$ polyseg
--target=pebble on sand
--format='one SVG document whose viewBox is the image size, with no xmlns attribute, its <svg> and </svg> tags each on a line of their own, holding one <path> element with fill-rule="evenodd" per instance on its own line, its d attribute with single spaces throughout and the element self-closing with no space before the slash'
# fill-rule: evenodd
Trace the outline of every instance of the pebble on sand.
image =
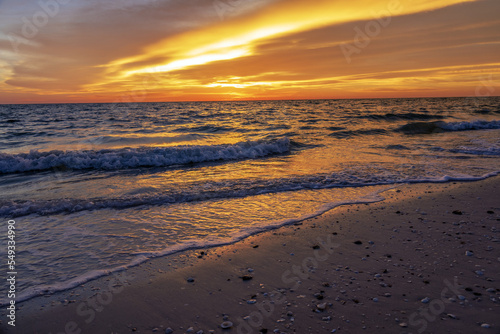
<svg viewBox="0 0 500 334">
<path fill-rule="evenodd" d="M 485 323 L 481 324 L 481 327 L 484 328 L 489 328 L 492 326 L 488 325 L 490 324 Z"/>
<path fill-rule="evenodd" d="M 316 306 L 318 310 L 322 311 L 326 309 L 327 305 L 326 303 L 323 303 L 319 304 Z"/>
<path fill-rule="evenodd" d="M 230 321 L 223 321 L 225 322 L 221 323 L 220 327 L 223 329 L 228 329 L 233 327 L 233 323 Z"/>
<path fill-rule="evenodd" d="M 422 299 L 421 302 L 425 304 L 429 303 L 430 302 L 430 298 L 428 297 L 426 297 Z"/>
</svg>

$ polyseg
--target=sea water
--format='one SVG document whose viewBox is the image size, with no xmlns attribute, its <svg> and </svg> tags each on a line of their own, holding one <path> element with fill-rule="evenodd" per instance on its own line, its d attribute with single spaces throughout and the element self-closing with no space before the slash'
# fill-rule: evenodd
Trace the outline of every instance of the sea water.
<svg viewBox="0 0 500 334">
<path fill-rule="evenodd" d="M 66 289 L 118 270 L 122 270 L 154 257 L 165 256 L 184 250 L 231 243 L 251 235 L 320 214 L 338 205 L 379 200 L 378 191 L 403 183 L 477 180 L 496 175 L 500 172 L 500 98 L 485 98 L 333 100 L 95 104 L 0 105 L 0 189 L 1 247 L 6 250 L 8 219 L 16 221 L 16 258 L 18 301 L 38 295 Z M 0 287 L 0 304 L 6 302 L 6 285 Z"/>
</svg>

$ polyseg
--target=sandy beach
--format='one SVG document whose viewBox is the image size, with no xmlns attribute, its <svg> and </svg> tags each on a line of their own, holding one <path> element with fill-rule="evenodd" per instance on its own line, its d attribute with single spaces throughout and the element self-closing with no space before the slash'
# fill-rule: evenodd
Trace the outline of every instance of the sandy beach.
<svg viewBox="0 0 500 334">
<path fill-rule="evenodd" d="M 132 269 L 105 277 L 69 291 L 20 303 L 15 331 L 2 320 L 3 332 L 17 333 L 298 333 L 500 333 L 499 312 L 499 298 L 500 250 L 497 227 L 500 219 L 500 203 L 498 199 L 499 176 L 478 182 L 402 185 L 381 194 L 386 200 L 375 203 L 338 207 L 319 217 L 252 237 L 232 245 L 210 249 L 193 250 L 167 258 L 155 259 Z"/>
</svg>

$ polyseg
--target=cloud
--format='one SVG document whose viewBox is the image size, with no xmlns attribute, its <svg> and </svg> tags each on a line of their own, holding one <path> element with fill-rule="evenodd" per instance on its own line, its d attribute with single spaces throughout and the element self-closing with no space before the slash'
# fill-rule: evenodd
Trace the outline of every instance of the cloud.
<svg viewBox="0 0 500 334">
<path fill-rule="evenodd" d="M 162 54 L 172 54 L 179 58 L 185 59 L 191 56 L 223 51 L 232 52 L 238 48 L 251 45 L 261 40 L 290 34 L 299 31 L 308 30 L 333 24 L 337 24 L 365 19 L 372 19 L 374 14 L 398 15 L 439 8 L 453 4 L 467 2 L 463 0 L 424 1 L 415 5 L 407 0 L 403 1 L 393 0 L 388 3 L 364 0 L 355 0 L 348 3 L 340 1 L 323 0 L 310 3 L 294 0 L 276 2 L 263 10 L 244 17 L 203 28 L 189 31 L 183 34 L 168 38 L 147 48 L 144 53 L 130 59 L 123 59 L 111 65 L 117 65 Z M 158 64 L 166 69 L 171 68 L 166 64 Z M 149 71 L 150 67 L 138 70 Z"/>
<path fill-rule="evenodd" d="M 193 2 L 153 0 L 106 2 L 94 0 L 87 3 L 72 3 L 42 29 L 30 45 L 24 44 L 15 58 L 10 57 L 10 70 L 0 67 L 0 78 L 4 76 L 3 90 L 12 92 L 25 88 L 36 94 L 48 93 L 63 99 L 65 93 L 73 99 L 113 99 L 137 88 L 147 90 L 149 100 L 178 100 L 252 98 L 309 98 L 360 97 L 443 94 L 471 94 L 484 74 L 499 74 L 498 58 L 500 42 L 498 35 L 500 3 L 494 0 L 471 1 L 451 0 L 420 1 L 400 0 L 377 1 L 359 0 L 350 1 L 319 0 L 312 3 L 296 0 L 247 2 L 232 0 L 224 3 L 233 5 L 222 15 L 212 0 L 198 0 Z M 23 0 L 11 13 L 27 15 L 37 9 Z M 22 27 L 11 20 L 0 24 L 4 31 L 19 31 Z M 10 42 L 0 35 L 0 54 L 9 52 Z M 376 16 L 384 13 L 391 17 L 377 20 Z M 346 46 L 356 51 L 346 54 Z"/>
<path fill-rule="evenodd" d="M 244 87 L 262 86 L 269 90 L 294 87 L 298 89 L 317 89 L 317 85 L 331 89 L 329 97 L 335 97 L 336 90 L 341 89 L 356 92 L 364 89 L 379 91 L 385 85 L 387 91 L 394 91 L 391 85 L 414 91 L 429 90 L 429 82 L 442 87 L 443 83 L 452 87 L 476 84 L 483 73 L 499 73 L 497 55 L 500 50 L 500 44 L 495 32 L 499 31 L 500 23 L 486 2 L 481 5 L 467 4 L 438 10 L 431 13 L 421 13 L 391 18 L 390 24 L 359 53 L 352 56 L 352 62 L 348 63 L 340 47 L 341 43 L 352 43 L 356 27 L 363 27 L 370 21 L 360 21 L 320 28 L 265 40 L 254 44 L 254 53 L 244 57 L 210 63 L 173 71 L 177 79 L 197 78 L 199 86 L 218 87 L 234 87 L 236 91 Z M 255 96 L 255 92 L 247 88 L 248 96 Z M 469 90 L 472 95 L 473 85 Z"/>
<path fill-rule="evenodd" d="M 61 87 L 75 88 L 86 83 L 99 80 L 104 72 L 102 65 L 124 56 L 140 53 L 143 48 L 159 40 L 219 19 L 212 7 L 211 1 L 204 0 L 190 1 L 189 5 L 182 1 L 142 0 L 143 1 L 106 2 L 93 0 L 84 2 L 71 2 L 67 5 L 58 5 L 57 10 L 52 7 L 54 15 L 50 16 L 42 7 L 31 1 L 8 1 L 2 6 L 8 10 L 2 12 L 1 20 L 0 52 L 13 53 L 12 38 L 16 39 L 17 49 L 15 60 L 10 62 L 12 69 L 12 77 L 6 83 L 18 85 L 32 80 L 34 84 L 44 78 L 51 79 L 58 77 Z M 40 26 L 36 25 L 35 17 L 44 17 L 48 18 L 46 23 Z M 78 76 L 81 68 L 87 68 L 94 77 L 88 75 Z M 72 80 L 67 81 L 66 74 L 68 72 L 76 72 Z M 166 57 L 159 57 L 150 61 L 157 61 Z M 41 1 L 55 3 L 55 0 Z M 22 32 L 31 32 L 28 36 Z"/>
</svg>

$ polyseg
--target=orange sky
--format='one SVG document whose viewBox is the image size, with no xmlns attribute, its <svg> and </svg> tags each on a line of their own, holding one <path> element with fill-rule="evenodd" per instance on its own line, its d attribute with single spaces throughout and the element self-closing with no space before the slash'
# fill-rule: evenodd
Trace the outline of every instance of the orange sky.
<svg viewBox="0 0 500 334">
<path fill-rule="evenodd" d="M 87 1 L 65 0 L 0 0 L 0 103 L 87 102 L 118 102 L 274 99 L 347 98 L 500 95 L 500 0 L 352 0 L 348 1 L 324 0 L 127 0 L 118 1 L 92 0 Z"/>
</svg>

